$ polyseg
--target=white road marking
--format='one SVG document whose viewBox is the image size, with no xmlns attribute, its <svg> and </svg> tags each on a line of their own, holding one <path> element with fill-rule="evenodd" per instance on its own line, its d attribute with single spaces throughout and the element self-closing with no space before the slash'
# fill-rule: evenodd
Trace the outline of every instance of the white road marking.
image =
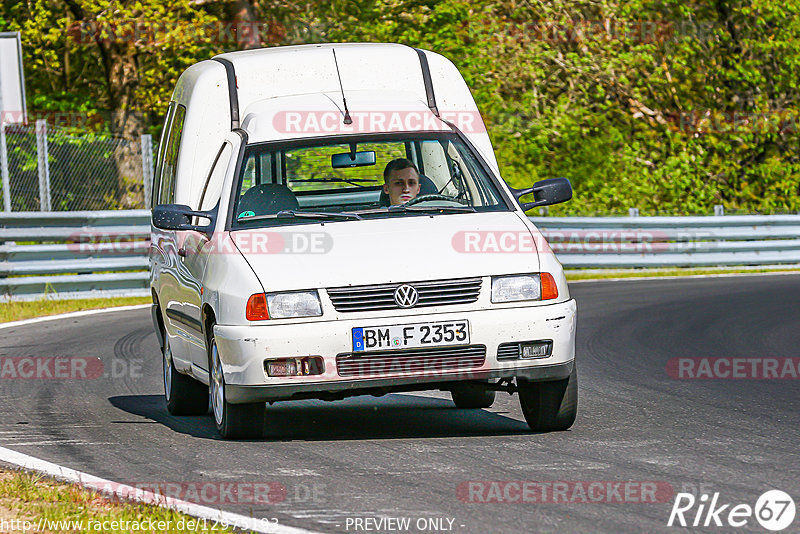
<svg viewBox="0 0 800 534">
<path fill-rule="evenodd" d="M 276 475 L 285 476 L 321 476 L 318 472 L 310 469 L 301 469 L 281 468 L 277 468 L 275 472 Z"/>
<path fill-rule="evenodd" d="M 33 446 L 56 445 L 80 445 L 84 446 L 97 445 L 115 445 L 119 443 L 115 442 L 88 442 L 80 440 L 70 439 L 57 439 L 53 440 L 34 441 L 20 442 L 7 443 L 10 445 L 17 446 Z M 12 438 L 5 438 L 5 440 L 14 439 Z"/>
<path fill-rule="evenodd" d="M 227 524 L 236 528 L 267 534 L 319 534 L 314 531 L 280 525 L 237 514 L 216 509 L 161 495 L 131 486 L 114 482 L 52 463 L 6 448 L 0 447 L 0 462 L 39 472 L 58 479 L 77 484 L 87 488 L 124 499 L 156 505 L 220 524 Z"/>
<path fill-rule="evenodd" d="M 73 318 L 119 311 L 123 311 L 150 308 L 151 304 L 141 304 L 139 305 L 123 306 L 90 310 L 86 310 L 62 314 L 39 317 L 28 319 L 4 323 L 0 323 L 0 329 L 4 329 L 50 321 Z"/>
</svg>

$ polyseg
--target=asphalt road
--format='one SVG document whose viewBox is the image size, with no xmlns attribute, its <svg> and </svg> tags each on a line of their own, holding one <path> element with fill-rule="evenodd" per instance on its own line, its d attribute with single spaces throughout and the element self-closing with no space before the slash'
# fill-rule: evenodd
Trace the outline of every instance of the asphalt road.
<svg viewBox="0 0 800 534">
<path fill-rule="evenodd" d="M 445 532 L 434 520 L 454 532 L 665 532 L 688 529 L 666 527 L 676 492 L 719 494 L 719 503 L 754 505 L 763 491 L 779 488 L 795 498 L 800 509 L 800 380 L 751 379 L 677 380 L 667 374 L 667 360 L 678 357 L 800 357 L 800 275 L 572 284 L 571 290 L 579 305 L 578 346 L 580 405 L 577 422 L 570 431 L 546 434 L 531 433 L 523 421 L 517 397 L 502 393 L 490 410 L 459 410 L 441 393 L 360 397 L 333 403 L 310 401 L 276 404 L 268 408 L 264 440 L 232 443 L 218 438 L 211 417 L 173 417 L 167 413 L 162 398 L 160 355 L 147 310 L 127 311 L 0 330 L 0 357 L 49 356 L 99 357 L 107 376 L 89 380 L 0 380 L 0 445 L 111 480 L 129 483 L 177 482 L 190 489 L 194 483 L 282 483 L 286 498 L 275 504 L 230 503 L 221 506 L 228 510 L 322 532 L 391 531 L 392 524 L 371 522 L 382 517 L 410 519 L 410 531 Z M 571 493 L 598 481 L 624 483 L 600 502 L 580 502 L 580 494 L 569 493 L 571 502 L 472 502 L 486 498 L 497 501 L 497 488 L 510 488 L 509 498 L 519 497 L 512 486 L 467 486 L 470 481 L 538 481 L 537 492 L 549 482 L 566 482 Z M 658 485 L 657 502 L 618 502 L 640 500 L 633 493 L 641 482 Z M 691 529 L 712 532 L 765 531 L 752 517 L 744 528 Z M 800 530 L 800 517 L 785 532 Z M 685 515 L 691 522 L 698 507 Z"/>
</svg>

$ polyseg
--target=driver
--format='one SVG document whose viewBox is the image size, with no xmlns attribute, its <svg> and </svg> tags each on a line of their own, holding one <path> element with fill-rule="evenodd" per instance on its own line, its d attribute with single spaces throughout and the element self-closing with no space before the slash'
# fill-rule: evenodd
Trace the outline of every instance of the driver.
<svg viewBox="0 0 800 534">
<path fill-rule="evenodd" d="M 384 179 L 383 191 L 389 196 L 390 205 L 397 205 L 402 204 L 416 197 L 420 191 L 420 184 L 419 173 L 414 163 L 406 158 L 399 158 L 391 161 L 386 165 L 383 175 Z"/>
</svg>

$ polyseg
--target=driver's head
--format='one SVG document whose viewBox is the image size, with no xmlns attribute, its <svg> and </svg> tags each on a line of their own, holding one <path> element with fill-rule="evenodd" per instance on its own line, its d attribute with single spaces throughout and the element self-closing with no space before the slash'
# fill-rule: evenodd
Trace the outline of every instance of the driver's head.
<svg viewBox="0 0 800 534">
<path fill-rule="evenodd" d="M 414 198 L 418 195 L 420 190 L 419 175 L 417 168 L 413 162 L 404 158 L 398 158 L 389 162 L 384 170 L 384 183 L 383 190 L 389 196 L 390 205 L 395 205 L 402 204 Z"/>
</svg>

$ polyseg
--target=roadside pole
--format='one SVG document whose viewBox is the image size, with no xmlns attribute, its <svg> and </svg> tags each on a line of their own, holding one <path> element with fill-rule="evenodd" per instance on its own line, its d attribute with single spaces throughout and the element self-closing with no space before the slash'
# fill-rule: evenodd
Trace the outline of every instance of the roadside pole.
<svg viewBox="0 0 800 534">
<path fill-rule="evenodd" d="M 45 119 L 40 119 L 36 121 L 36 132 L 38 164 L 39 189 L 40 207 L 41 211 L 51 211 L 49 166 L 48 157 L 47 128 L 47 123 Z"/>
<path fill-rule="evenodd" d="M 0 119 L 0 174 L 2 174 L 3 211 L 7 213 L 11 213 L 11 192 L 8 165 L 7 148 L 5 133 L 5 125 Z"/>
<path fill-rule="evenodd" d="M 141 139 L 142 171 L 143 176 L 144 196 L 144 200 L 146 209 L 151 209 L 151 204 L 153 173 L 152 144 L 152 136 L 149 134 L 142 134 Z"/>
</svg>

